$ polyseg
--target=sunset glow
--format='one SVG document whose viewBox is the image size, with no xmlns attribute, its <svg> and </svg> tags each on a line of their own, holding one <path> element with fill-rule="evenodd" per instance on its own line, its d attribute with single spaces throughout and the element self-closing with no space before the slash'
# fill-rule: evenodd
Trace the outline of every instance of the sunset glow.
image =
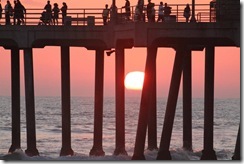
<svg viewBox="0 0 244 164">
<path fill-rule="evenodd" d="M 125 83 L 125 87 L 128 89 L 133 90 L 141 90 L 143 86 L 144 78 L 144 72 L 134 71 L 136 72 L 130 72 L 126 75 L 124 83 Z"/>
<path fill-rule="evenodd" d="M 60 68 L 61 70 L 60 57 L 60 47 L 56 46 L 47 46 L 43 49 L 37 48 L 33 48 L 35 91 L 35 95 L 40 96 L 60 96 L 61 81 Z M 240 47 L 216 47 L 215 50 L 215 97 L 222 98 L 240 98 Z M 94 77 L 95 69 L 95 52 L 82 47 L 70 47 L 70 58 L 71 90 L 72 96 L 94 96 L 94 85 L 95 81 Z M 158 48 L 157 63 L 157 91 L 163 94 L 159 96 L 167 97 L 171 78 L 172 69 L 175 53 L 174 49 L 170 48 L 160 47 Z M 205 50 L 201 51 L 192 51 L 192 93 L 194 97 L 204 97 L 204 62 Z M 11 53 L 9 49 L 5 49 L 1 47 L 0 50 L 0 55 L 1 59 L 0 64 L 0 91 L 0 96 L 11 96 L 11 71 L 10 67 L 11 61 L 10 55 Z M 134 47 L 125 51 L 126 56 L 125 61 L 126 65 L 125 70 L 127 72 L 134 70 L 144 70 L 145 68 L 147 51 L 145 48 Z M 114 73 L 115 75 L 115 55 L 109 56 L 111 57 L 105 56 L 104 72 L 104 95 L 109 97 L 114 96 L 115 90 Z M 111 5 L 112 0 L 84 1 L 71 0 L 66 2 L 69 9 L 80 8 L 98 8 L 103 9 L 106 4 Z M 22 4 L 27 8 L 32 9 L 37 8 L 42 10 L 48 1 L 44 0 L 21 0 Z M 25 96 L 24 85 L 23 52 L 21 49 L 20 54 L 20 64 L 21 96 Z M 187 0 L 175 1 L 177 0 L 172 0 L 167 2 L 170 4 L 191 4 L 191 1 Z M 125 5 L 125 0 L 116 0 L 116 6 L 120 8 Z M 210 0 L 197 0 L 195 4 L 209 4 Z M 51 0 L 51 4 L 58 3 L 61 8 L 63 0 Z M 135 6 L 139 0 L 130 0 L 131 6 Z M 152 0 L 157 6 L 161 0 Z M 5 6 L 6 0 L 1 1 L 2 6 Z M 135 93 L 128 92 L 128 96 L 130 96 Z M 3 25 L 5 20 L 1 19 Z M 145 5 L 149 2 L 145 0 Z M 102 17 L 98 13 L 97 17 Z"/>
<path fill-rule="evenodd" d="M 109 161 L 113 162 L 136 161 L 183 161 L 240 161 L 243 156 L 240 153 L 242 120 L 243 116 L 241 103 L 243 90 L 241 77 L 243 61 L 241 47 L 243 43 L 241 30 L 242 0 L 103 0 L 0 0 L 0 127 L 0 164 L 5 164 L 1 161 L 62 161 L 66 163 L 70 161 Z"/>
</svg>

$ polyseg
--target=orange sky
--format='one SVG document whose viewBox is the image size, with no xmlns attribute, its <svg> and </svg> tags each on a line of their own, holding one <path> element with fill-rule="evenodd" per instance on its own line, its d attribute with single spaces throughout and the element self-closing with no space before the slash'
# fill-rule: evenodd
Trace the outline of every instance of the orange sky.
<svg viewBox="0 0 244 164">
<path fill-rule="evenodd" d="M 46 47 L 43 49 L 34 49 L 34 74 L 35 96 L 61 96 L 60 47 Z M 215 98 L 240 98 L 240 48 L 232 47 L 222 48 L 216 47 L 215 68 Z M 95 52 L 86 50 L 85 48 L 71 48 L 71 96 L 94 96 L 94 88 Z M 158 96 L 167 98 L 175 53 L 173 49 L 167 48 L 160 48 L 158 52 L 157 63 L 157 86 Z M 193 52 L 192 58 L 193 60 L 193 97 L 204 97 L 204 51 L 200 52 Z M 11 95 L 10 73 L 10 51 L 0 48 L 0 95 Z M 131 71 L 144 71 L 145 66 L 146 52 L 146 48 L 135 48 L 133 49 L 126 49 L 125 66 L 126 66 L 125 71 L 127 73 Z M 105 55 L 105 67 L 104 90 L 104 96 L 115 96 L 115 61 L 114 54 L 109 57 Z M 67 3 L 69 8 L 103 8 L 105 3 L 111 4 L 112 0 L 92 0 L 88 1 L 84 0 L 68 0 Z M 27 8 L 33 7 L 34 8 L 38 7 L 42 8 L 46 4 L 46 0 L 20 0 Z M 21 95 L 24 95 L 23 61 L 22 50 L 21 53 Z M 179 3 L 180 4 L 191 3 L 191 1 L 183 0 L 170 0 L 166 1 L 162 1 L 171 4 Z M 126 96 L 140 96 L 141 91 L 136 91 L 126 90 Z M 124 0 L 116 0 L 117 7 L 123 6 L 125 2 Z M 207 4 L 210 0 L 196 0 L 196 3 Z M 60 4 L 59 7 L 64 0 L 51 0 L 52 4 L 56 2 Z M 138 0 L 130 0 L 132 5 L 136 4 Z M 161 1 L 159 0 L 151 0 L 157 4 Z M 6 0 L 2 0 L 2 4 L 6 4 Z"/>
</svg>

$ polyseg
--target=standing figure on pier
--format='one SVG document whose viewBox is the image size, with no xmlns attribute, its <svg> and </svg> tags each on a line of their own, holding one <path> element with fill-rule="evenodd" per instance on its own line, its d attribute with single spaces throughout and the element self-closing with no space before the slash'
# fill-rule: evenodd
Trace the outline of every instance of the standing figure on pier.
<svg viewBox="0 0 244 164">
<path fill-rule="evenodd" d="M 166 2 L 165 4 L 164 11 L 164 15 L 165 21 L 169 21 L 170 19 L 170 17 L 169 17 L 171 13 L 171 6 L 170 8 Z"/>
<path fill-rule="evenodd" d="M 63 5 L 61 9 L 62 15 L 62 23 L 64 26 L 64 19 L 67 15 L 67 10 L 68 8 L 66 3 L 64 2 L 63 1 Z"/>
<path fill-rule="evenodd" d="M 144 11 L 144 0 L 138 0 L 137 9 L 138 7 L 138 20 L 140 21 L 144 21 L 145 23 L 145 15 L 143 11 Z"/>
<path fill-rule="evenodd" d="M 21 23 L 24 24 L 24 14 L 26 11 L 25 7 L 23 6 L 19 0 L 18 0 L 13 3 L 15 3 L 14 10 L 14 23 L 15 25 L 17 20 L 17 25 L 20 25 Z"/>
<path fill-rule="evenodd" d="M 105 9 L 103 9 L 102 18 L 103 16 L 103 24 L 106 25 L 107 25 L 107 20 L 109 16 L 110 9 L 108 8 L 108 4 L 106 4 L 105 7 Z"/>
<path fill-rule="evenodd" d="M 147 9 L 147 14 L 148 22 L 152 22 L 152 17 L 153 3 L 150 1 L 152 0 L 148 0 Z"/>
<path fill-rule="evenodd" d="M 13 11 L 14 9 L 13 18 L 13 24 L 16 25 L 16 20 L 18 20 L 18 11 L 17 7 L 16 9 L 17 5 L 16 6 L 17 2 L 18 1 L 14 0 L 14 6 Z"/>
<path fill-rule="evenodd" d="M 0 3 L 0 22 L 2 18 L 2 14 L 3 8 L 2 10 L 1 0 Z"/>
<path fill-rule="evenodd" d="M 46 11 L 46 19 L 45 17 L 46 21 L 46 23 L 47 21 L 50 26 L 52 19 L 52 7 L 49 0 L 47 2 L 47 3 L 44 8 Z"/>
<path fill-rule="evenodd" d="M 26 9 L 22 3 L 21 4 L 20 0 L 17 0 L 18 5 L 19 3 L 20 9 L 20 19 L 23 26 L 25 24 L 24 17 L 25 17 L 24 14 L 26 14 Z"/>
<path fill-rule="evenodd" d="M 7 0 L 7 4 L 5 6 L 5 24 L 7 25 L 11 25 L 10 18 L 11 15 L 12 17 L 13 13 L 13 9 L 11 4 L 9 0 Z"/>
<path fill-rule="evenodd" d="M 158 17 L 157 21 L 158 23 L 161 19 L 162 23 L 164 20 L 164 10 L 163 3 L 161 0 L 158 10 Z"/>
<path fill-rule="evenodd" d="M 121 7 L 124 8 L 125 8 L 126 14 L 126 19 L 129 20 L 130 20 L 131 13 L 130 6 L 130 1 L 128 0 L 126 0 L 125 6 Z"/>
<path fill-rule="evenodd" d="M 58 8 L 58 4 L 56 3 L 54 3 L 54 7 L 52 11 L 54 12 L 53 15 L 53 22 L 55 26 L 55 21 L 57 26 L 58 25 L 58 21 L 60 9 Z"/>
<path fill-rule="evenodd" d="M 151 16 L 151 21 L 154 22 L 155 22 L 155 16 L 156 14 L 155 5 L 156 4 L 152 3 L 152 7 Z"/>
<path fill-rule="evenodd" d="M 186 18 L 186 22 L 189 22 L 190 12 L 190 8 L 189 4 L 187 4 L 184 10 L 184 14 L 182 15 Z"/>
<path fill-rule="evenodd" d="M 135 9 L 134 18 L 135 23 L 136 22 L 141 21 L 141 16 L 140 18 L 141 14 L 138 6 L 138 4 Z"/>
</svg>

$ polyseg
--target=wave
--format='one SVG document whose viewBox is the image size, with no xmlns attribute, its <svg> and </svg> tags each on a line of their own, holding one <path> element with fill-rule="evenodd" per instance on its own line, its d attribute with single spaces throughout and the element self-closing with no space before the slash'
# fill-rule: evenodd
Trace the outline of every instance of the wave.
<svg viewBox="0 0 244 164">
<path fill-rule="evenodd" d="M 127 155 L 122 155 L 116 156 L 112 155 L 98 156 L 89 156 L 84 154 L 78 153 L 74 153 L 74 155 L 72 156 L 52 157 L 42 156 L 38 156 L 30 157 L 26 155 L 23 151 L 23 150 L 19 149 L 14 152 L 15 153 L 5 155 L 1 157 L 0 158 L 1 160 L 10 161 L 21 161 L 19 160 L 28 161 L 129 161 L 131 160 L 131 156 Z M 183 161 L 196 160 L 200 160 L 202 153 L 201 151 L 187 151 L 181 148 L 177 148 L 179 149 L 172 150 L 170 151 L 172 158 L 173 161 Z M 216 152 L 217 159 L 220 160 L 230 160 L 233 155 L 232 151 L 226 150 L 221 150 Z M 156 150 L 145 150 L 145 157 L 147 161 L 155 161 L 157 156 L 158 151 Z"/>
<path fill-rule="evenodd" d="M 21 160 L 26 161 L 127 161 L 131 159 L 131 157 L 126 155 L 112 156 L 89 156 L 82 154 L 78 153 L 74 153 L 74 155 L 72 156 L 63 156 L 55 158 L 43 156 L 38 156 L 30 157 L 25 154 L 20 148 L 19 150 L 17 150 L 13 153 L 12 154 L 8 154 L 0 158 L 1 160 L 10 161 L 17 161 Z"/>
</svg>

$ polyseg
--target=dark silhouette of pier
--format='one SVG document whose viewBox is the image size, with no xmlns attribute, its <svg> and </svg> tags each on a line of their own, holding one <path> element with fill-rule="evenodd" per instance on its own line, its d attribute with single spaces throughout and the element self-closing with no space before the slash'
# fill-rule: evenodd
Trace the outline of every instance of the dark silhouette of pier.
<svg viewBox="0 0 244 164">
<path fill-rule="evenodd" d="M 85 13 L 85 19 L 73 19 L 78 24 L 72 24 L 72 17 L 68 17 L 68 24 L 56 26 L 50 25 L 37 26 L 27 22 L 37 18 L 26 18 L 26 25 L 16 25 L 0 26 L 0 45 L 6 49 L 11 49 L 12 105 L 12 144 L 8 152 L 14 152 L 16 149 L 21 148 L 20 127 L 20 76 L 19 51 L 24 50 L 24 56 L 25 96 L 26 97 L 27 149 L 25 153 L 30 156 L 34 156 L 39 155 L 36 145 L 35 102 L 33 62 L 33 49 L 48 46 L 59 46 L 61 49 L 61 69 L 62 111 L 62 144 L 60 156 L 73 155 L 71 144 L 70 101 L 70 47 L 84 47 L 90 50 L 96 51 L 94 109 L 94 143 L 89 155 L 101 156 L 105 154 L 102 145 L 103 106 L 104 52 L 115 53 L 116 101 L 116 144 L 114 155 L 127 154 L 125 146 L 125 92 L 124 87 L 125 49 L 136 47 L 147 47 L 147 57 L 145 65 L 145 79 L 141 97 L 140 110 L 134 152 L 132 159 L 136 160 L 140 160 L 144 159 L 145 142 L 148 128 L 148 149 L 152 150 L 158 149 L 157 160 L 169 160 L 171 157 L 169 149 L 180 83 L 183 77 L 183 148 L 192 151 L 192 124 L 191 120 L 192 114 L 192 96 L 191 92 L 192 84 L 191 55 L 192 51 L 203 51 L 205 48 L 205 61 L 204 120 L 204 145 L 201 159 L 206 160 L 216 160 L 216 155 L 214 150 L 213 139 L 214 93 L 214 65 L 215 47 L 223 47 L 227 46 L 240 47 L 240 2 L 236 0 L 228 1 L 222 0 L 216 10 L 214 22 L 209 8 L 206 12 L 198 13 L 195 10 L 190 23 L 183 22 L 178 14 L 175 21 L 162 23 L 126 21 L 118 17 L 120 13 L 112 13 L 108 25 L 104 26 L 98 23 L 94 14 L 88 18 L 89 14 Z M 156 107 L 156 69 L 157 49 L 160 47 L 168 47 L 173 48 L 176 52 L 172 76 L 166 109 L 160 144 L 158 148 L 157 144 Z M 240 133 L 239 131 L 235 152 L 233 159 L 240 159 Z M 203 15 L 208 13 L 207 21 L 202 22 L 203 17 L 195 18 L 195 15 Z M 228 12 L 221 7 L 224 3 L 228 3 Z M 229 14 L 232 14 L 233 19 L 229 19 Z M 113 8 L 115 8 L 115 1 L 113 1 Z M 217 14 L 220 9 L 222 14 Z M 82 21 L 81 25 L 78 21 Z"/>
</svg>

